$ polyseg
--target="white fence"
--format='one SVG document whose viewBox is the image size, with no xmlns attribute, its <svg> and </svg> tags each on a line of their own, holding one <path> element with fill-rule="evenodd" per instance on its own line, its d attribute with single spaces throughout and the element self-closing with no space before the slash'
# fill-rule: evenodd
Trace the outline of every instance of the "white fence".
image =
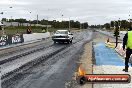
<svg viewBox="0 0 132 88">
<path fill-rule="evenodd" d="M 37 40 L 46 38 L 50 37 L 50 33 L 48 32 L 44 33 L 39 33 L 27 34 L 23 34 L 24 42 L 27 42 Z"/>
<path fill-rule="evenodd" d="M 120 34 L 124 34 L 124 35 L 128 32 L 126 31 L 120 31 Z"/>
<path fill-rule="evenodd" d="M 114 33 L 113 32 L 109 32 L 100 30 L 97 31 L 104 34 L 105 34 L 109 36 L 113 36 L 114 38 Z M 127 32 L 128 31 L 120 31 L 119 37 L 120 35 L 119 39 L 123 40 L 124 37 Z"/>
</svg>

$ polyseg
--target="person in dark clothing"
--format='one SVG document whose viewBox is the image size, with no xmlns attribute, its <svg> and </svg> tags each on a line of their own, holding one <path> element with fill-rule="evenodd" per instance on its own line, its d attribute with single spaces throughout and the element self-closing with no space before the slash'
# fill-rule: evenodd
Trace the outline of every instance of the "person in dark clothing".
<svg viewBox="0 0 132 88">
<path fill-rule="evenodd" d="M 118 45 L 118 41 L 119 33 L 119 27 L 116 27 L 114 34 L 114 35 L 116 39 L 116 44 L 115 49 Z"/>
<path fill-rule="evenodd" d="M 32 32 L 30 27 L 28 27 L 27 30 L 27 34 L 31 34 Z"/>
<path fill-rule="evenodd" d="M 125 64 L 125 69 L 123 69 L 123 71 L 128 72 L 129 64 L 128 66 L 129 59 L 132 53 L 132 26 L 130 29 L 125 35 L 123 39 L 123 49 L 124 51 L 126 46 L 126 51 Z"/>
</svg>

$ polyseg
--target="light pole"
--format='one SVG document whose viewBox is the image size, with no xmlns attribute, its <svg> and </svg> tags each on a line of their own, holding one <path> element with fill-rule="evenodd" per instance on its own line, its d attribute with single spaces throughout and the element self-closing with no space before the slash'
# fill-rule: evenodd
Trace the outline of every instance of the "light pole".
<svg viewBox="0 0 132 88">
<path fill-rule="evenodd" d="M 81 21 L 80 23 L 80 30 L 81 28 Z"/>
<path fill-rule="evenodd" d="M 69 19 L 69 32 L 70 30 L 70 17 Z"/>
<path fill-rule="evenodd" d="M 3 15 L 3 12 L 0 13 L 1 14 Z M 2 23 L 2 20 L 1 21 Z"/>
<path fill-rule="evenodd" d="M 29 19 L 30 26 L 31 28 L 31 11 L 30 13 L 30 21 Z"/>
<path fill-rule="evenodd" d="M 119 30 L 120 32 L 121 24 L 120 19 L 119 17 L 118 28 L 119 26 Z"/>
<path fill-rule="evenodd" d="M 48 22 L 49 18 L 47 13 L 47 27 L 46 25 L 48 31 L 48 25 L 49 23 Z M 48 14 L 50 10 L 51 9 L 48 9 Z"/>
<path fill-rule="evenodd" d="M 129 27 L 131 27 L 131 15 L 129 15 Z"/>
<path fill-rule="evenodd" d="M 62 13 L 62 29 L 63 27 L 63 17 L 64 15 Z"/>
<path fill-rule="evenodd" d="M 47 27 L 46 25 L 48 31 L 48 15 L 47 17 Z"/>
<path fill-rule="evenodd" d="M 115 29 L 115 19 L 114 21 L 114 31 Z"/>
<path fill-rule="evenodd" d="M 37 15 L 37 27 L 38 25 L 38 13 Z"/>
<path fill-rule="evenodd" d="M 111 21 L 110 23 L 110 30 L 111 28 Z"/>
<path fill-rule="evenodd" d="M 11 18 L 11 26 L 13 26 L 12 23 L 12 15 Z"/>
<path fill-rule="evenodd" d="M 130 16 L 132 15 L 129 15 L 129 24 L 130 22 L 130 18 L 131 20 Z"/>
<path fill-rule="evenodd" d="M 11 18 L 10 22 L 11 20 L 11 27 L 12 25 L 12 15 Z M 12 7 L 8 7 L 11 9 L 12 9 Z"/>
<path fill-rule="evenodd" d="M 4 32 L 4 24 L 1 19 L 1 23 L 3 27 L 2 28 L 2 34 L 6 34 Z M 3 14 L 5 13 L 1 12 L 0 14 L 4 15 Z"/>
<path fill-rule="evenodd" d="M 63 21 L 63 17 L 64 15 L 62 13 L 62 23 Z"/>
<path fill-rule="evenodd" d="M 0 13 L 1 14 L 3 15 L 3 12 Z M 1 21 L 2 23 L 2 20 Z"/>
</svg>

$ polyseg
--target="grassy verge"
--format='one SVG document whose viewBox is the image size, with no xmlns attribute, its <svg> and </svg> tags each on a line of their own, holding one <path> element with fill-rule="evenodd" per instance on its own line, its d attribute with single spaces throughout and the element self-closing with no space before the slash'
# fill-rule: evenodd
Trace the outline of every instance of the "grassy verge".
<svg viewBox="0 0 132 88">
<path fill-rule="evenodd" d="M 22 26 L 17 27 L 13 27 L 9 26 L 11 27 L 5 27 L 4 33 L 8 35 L 11 34 L 16 34 L 17 33 L 22 34 L 26 34 L 27 28 L 28 27 Z M 42 27 L 38 26 L 32 26 L 31 29 L 32 29 L 32 33 L 42 33 Z M 48 31 L 51 32 L 55 32 L 57 30 L 65 29 L 63 28 L 48 28 Z M 78 30 L 80 29 L 73 28 L 70 30 Z M 2 35 L 2 30 L 0 30 L 0 35 Z M 66 29 L 68 29 L 68 28 L 64 28 Z"/>
</svg>

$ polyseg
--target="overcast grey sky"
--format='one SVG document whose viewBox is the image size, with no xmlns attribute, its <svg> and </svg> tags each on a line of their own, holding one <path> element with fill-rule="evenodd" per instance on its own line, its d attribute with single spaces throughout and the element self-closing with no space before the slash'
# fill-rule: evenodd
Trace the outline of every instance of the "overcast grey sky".
<svg viewBox="0 0 132 88">
<path fill-rule="evenodd" d="M 32 19 L 32 20 L 36 19 L 38 13 L 40 21 L 41 19 L 45 19 L 54 20 L 52 19 L 61 20 L 69 20 L 69 18 L 72 20 L 77 20 L 83 22 L 89 22 L 89 24 L 103 24 L 112 20 L 118 20 L 119 18 L 124 19 L 129 19 L 129 15 L 130 13 L 132 19 L 132 0 L 1 0 L 0 3 L 0 11 L 5 13 L 2 16 L 0 13 L 0 18 L 4 18 L 3 17 L 7 18 L 11 18 L 11 16 L 14 18 L 21 18 Z M 14 8 L 9 8 L 9 7 L 13 7 Z M 62 18 L 62 14 L 64 15 Z"/>
</svg>

